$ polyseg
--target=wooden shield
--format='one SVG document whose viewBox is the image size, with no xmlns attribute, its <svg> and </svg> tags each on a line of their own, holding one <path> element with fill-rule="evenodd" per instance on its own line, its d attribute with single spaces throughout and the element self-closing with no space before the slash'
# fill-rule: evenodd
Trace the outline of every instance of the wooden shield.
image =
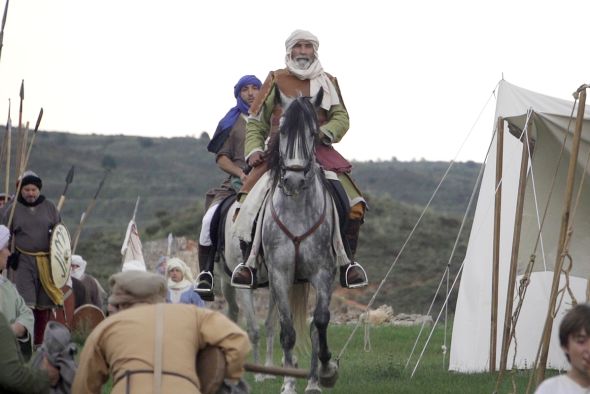
<svg viewBox="0 0 590 394">
<path fill-rule="evenodd" d="M 52 279 L 56 287 L 60 288 L 64 286 L 69 278 L 71 265 L 71 248 L 70 237 L 67 228 L 62 223 L 58 223 L 53 229 L 50 242 L 50 259 Z"/>
<path fill-rule="evenodd" d="M 91 304 L 84 304 L 75 309 L 73 316 L 72 330 L 81 332 L 88 333 L 94 329 L 99 323 L 105 319 L 105 316 L 102 310 L 96 306 Z"/>
</svg>

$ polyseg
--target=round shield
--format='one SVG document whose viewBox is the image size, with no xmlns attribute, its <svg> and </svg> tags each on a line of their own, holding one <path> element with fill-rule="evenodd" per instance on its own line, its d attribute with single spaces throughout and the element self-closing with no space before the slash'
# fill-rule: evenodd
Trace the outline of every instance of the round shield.
<svg viewBox="0 0 590 394">
<path fill-rule="evenodd" d="M 65 285 L 70 275 L 71 259 L 71 248 L 70 237 L 67 228 L 62 223 L 58 223 L 53 229 L 50 241 L 50 261 L 52 278 L 56 287 L 60 288 Z"/>
<path fill-rule="evenodd" d="M 84 304 L 75 309 L 73 315 L 72 330 L 82 332 L 88 333 L 94 329 L 99 323 L 105 319 L 105 316 L 102 310 L 96 306 L 92 304 Z"/>
</svg>

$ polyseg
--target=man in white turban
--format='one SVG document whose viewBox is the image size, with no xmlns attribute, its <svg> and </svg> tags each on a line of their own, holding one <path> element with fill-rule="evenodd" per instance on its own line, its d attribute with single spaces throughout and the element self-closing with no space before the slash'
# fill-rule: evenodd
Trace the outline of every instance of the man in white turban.
<svg viewBox="0 0 590 394">
<path fill-rule="evenodd" d="M 26 305 L 25 301 L 18 292 L 14 284 L 0 275 L 0 312 L 6 317 L 11 328 L 19 343 L 23 356 L 28 359 L 32 353 L 32 336 L 34 332 L 34 319 L 32 310 Z M 6 268 L 7 260 L 10 253 L 8 247 L 10 234 L 8 229 L 5 225 L 0 225 L 0 273 Z"/>
<path fill-rule="evenodd" d="M 106 293 L 96 278 L 86 272 L 87 262 L 79 255 L 72 255 L 71 264 L 71 275 L 82 283 L 86 291 L 84 300 L 76 300 L 76 304 L 91 304 L 96 306 L 101 309 L 103 305 L 103 297 L 106 296 Z"/>
<path fill-rule="evenodd" d="M 195 361 L 197 354 L 208 346 L 220 347 L 226 364 L 225 378 L 235 382 L 243 376 L 245 359 L 251 348 L 247 333 L 219 312 L 204 308 L 197 308 L 192 305 L 164 303 L 167 291 L 166 280 L 160 275 L 138 271 L 129 271 L 113 275 L 110 279 L 111 295 L 108 302 L 111 309 L 117 312 L 100 323 L 90 334 L 81 353 L 78 370 L 72 388 L 72 393 L 101 393 L 102 385 L 111 377 L 113 383 L 111 393 L 116 394 L 129 392 L 136 393 L 199 393 L 203 384 L 196 375 Z"/>
<path fill-rule="evenodd" d="M 342 240 L 347 253 L 347 259 L 343 259 L 340 268 L 340 282 L 343 287 L 352 288 L 364 287 L 368 284 L 365 270 L 354 260 L 356 252 L 360 226 L 363 221 L 367 203 L 349 174 L 352 167 L 332 146 L 343 138 L 349 127 L 349 116 L 343 101 L 336 78 L 324 71 L 319 59 L 319 39 L 313 34 L 304 30 L 295 30 L 285 41 L 285 60 L 286 68 L 270 72 L 250 110 L 250 116 L 246 129 L 245 152 L 247 162 L 253 168 L 238 195 L 239 203 L 244 202 L 245 196 L 268 168 L 265 158 L 265 142 L 269 136 L 272 141 L 277 134 L 283 109 L 277 101 L 277 91 L 284 97 L 294 98 L 301 95 L 314 98 L 322 92 L 322 100 L 317 111 L 320 128 L 319 138 L 321 142 L 316 147 L 316 159 L 323 169 L 337 174 L 337 180 L 330 181 L 332 186 L 341 218 Z M 232 283 L 240 287 L 256 287 L 256 267 L 249 262 L 239 265 L 233 272 Z"/>
</svg>

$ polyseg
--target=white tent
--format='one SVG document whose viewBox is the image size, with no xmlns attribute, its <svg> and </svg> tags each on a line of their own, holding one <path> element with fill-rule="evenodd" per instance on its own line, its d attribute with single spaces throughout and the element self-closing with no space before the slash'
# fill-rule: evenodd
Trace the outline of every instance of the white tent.
<svg viewBox="0 0 590 394">
<path fill-rule="evenodd" d="M 562 215 L 567 172 L 577 109 L 572 114 L 573 102 L 550 97 L 520 88 L 501 80 L 498 90 L 495 119 L 504 117 L 503 172 L 501 187 L 500 265 L 499 269 L 496 368 L 499 368 L 510 262 L 512 249 L 522 144 L 518 137 L 525 128 L 527 112 L 531 111 L 531 124 L 527 129 L 534 147 L 527 178 L 516 282 L 516 290 L 532 254 L 539 229 L 539 221 L 548 199 L 564 136 L 569 131 L 564 154 L 558 169 L 556 181 L 542 233 L 542 241 L 536 252 L 536 261 L 516 329 L 516 349 L 515 367 L 530 368 L 535 360 L 548 308 Z M 493 141 L 491 151 L 486 162 L 460 284 L 454 320 L 449 369 L 462 372 L 481 372 L 489 369 L 490 349 L 494 212 L 496 157 L 496 142 Z M 569 251 L 573 259 L 573 268 L 570 275 L 570 288 L 578 301 L 585 302 L 587 281 L 590 276 L 590 219 L 590 178 L 584 183 L 581 201 L 575 214 L 574 232 Z M 547 368 L 565 368 L 568 364 L 559 346 L 558 327 L 562 317 L 571 304 L 571 298 L 566 294 L 554 322 L 547 364 Z M 577 192 L 590 148 L 590 107 L 586 106 L 576 173 L 575 191 Z M 508 355 L 507 369 L 512 367 L 515 345 L 513 340 Z M 514 306 L 518 303 L 515 290 Z M 562 285 L 566 278 L 562 275 Z"/>
</svg>

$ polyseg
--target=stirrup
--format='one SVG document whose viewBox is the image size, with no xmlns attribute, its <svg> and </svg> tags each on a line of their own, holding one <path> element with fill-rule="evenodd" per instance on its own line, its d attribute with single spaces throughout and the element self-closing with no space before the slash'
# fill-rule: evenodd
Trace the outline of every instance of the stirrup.
<svg viewBox="0 0 590 394">
<path fill-rule="evenodd" d="M 233 270 L 230 283 L 232 287 L 246 289 L 256 289 L 256 276 L 255 271 L 243 263 L 236 266 Z M 236 283 L 235 278 L 238 272 L 243 269 L 247 269 L 250 274 L 250 284 Z"/>
<path fill-rule="evenodd" d="M 368 281 L 366 272 L 364 268 L 359 264 L 355 261 L 353 261 L 353 262 L 349 264 L 345 272 L 344 278 L 346 286 L 344 287 L 351 289 L 353 289 L 367 286 L 368 285 Z M 364 280 L 364 281 L 357 283 L 353 284 L 349 284 L 348 281 L 348 274 L 349 270 L 353 267 L 357 267 L 361 269 L 363 274 Z"/>
<path fill-rule="evenodd" d="M 196 279 L 197 284 L 194 288 L 194 291 L 200 294 L 207 294 L 213 292 L 214 283 L 213 274 L 209 271 L 200 272 Z M 201 285 L 206 283 L 209 287 L 200 287 Z"/>
</svg>

